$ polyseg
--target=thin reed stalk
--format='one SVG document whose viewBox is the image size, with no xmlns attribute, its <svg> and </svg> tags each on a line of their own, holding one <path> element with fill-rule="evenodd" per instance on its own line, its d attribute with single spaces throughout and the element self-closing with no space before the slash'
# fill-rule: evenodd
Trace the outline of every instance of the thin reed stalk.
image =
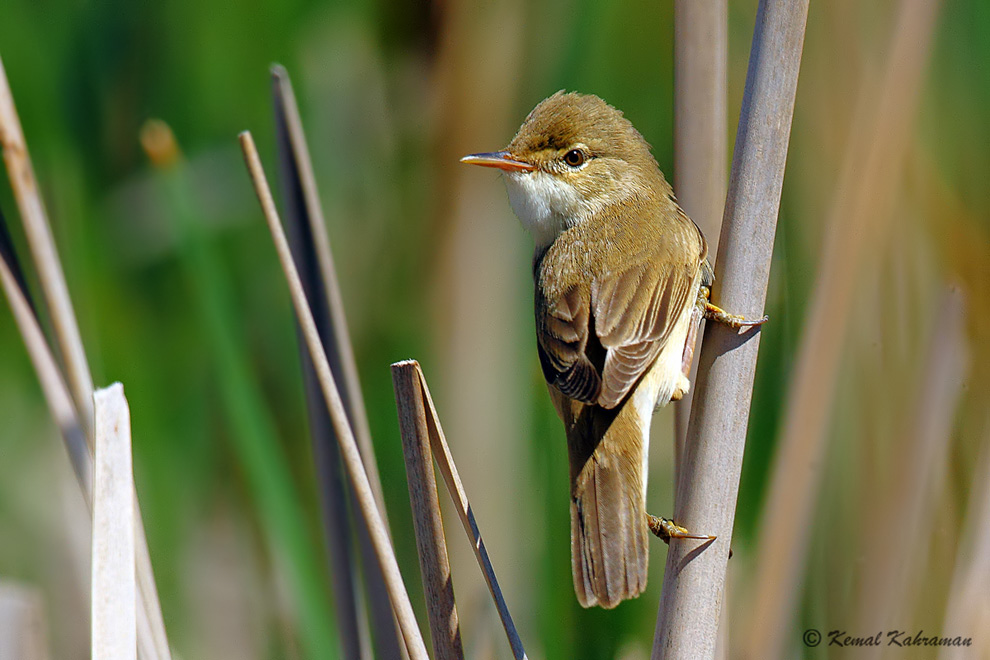
<svg viewBox="0 0 990 660">
<path fill-rule="evenodd" d="M 335 374 L 340 374 L 344 388 L 341 392 L 375 498 L 383 517 L 387 521 L 381 482 L 353 349 L 347 324 L 342 297 L 330 246 L 330 242 L 310 156 L 299 112 L 291 82 L 284 68 L 276 65 L 271 71 L 277 103 L 285 136 L 290 144 L 306 218 L 324 290 L 325 303 L 329 311 L 329 329 L 325 343 Z"/>
<path fill-rule="evenodd" d="M 706 330 L 700 358 L 694 398 L 675 504 L 675 520 L 693 531 L 717 535 L 717 540 L 700 546 L 697 542 L 673 541 L 668 554 L 652 657 L 657 659 L 702 659 L 714 657 L 745 441 L 760 332 L 739 333 L 713 323 Z M 808 9 L 808 0 L 762 0 L 759 4 L 724 216 L 717 261 L 719 268 L 712 296 L 716 304 L 751 318 L 759 318 L 763 313 Z"/>
<path fill-rule="evenodd" d="M 726 190 L 727 134 L 727 0 L 677 0 L 674 4 L 674 189 L 681 207 L 700 227 L 708 242 L 710 257 L 713 261 L 717 250 Z M 693 391 L 689 391 L 682 399 L 674 404 L 675 428 L 675 485 L 677 480 L 688 423 Z M 692 365 L 690 381 L 694 382 L 697 369 L 697 358 Z"/>
<path fill-rule="evenodd" d="M 900 175 L 937 12 L 938 0 L 901 0 L 883 75 L 879 84 L 864 80 L 844 159 L 843 170 L 826 219 L 827 238 L 796 361 L 770 481 L 761 518 L 754 593 L 741 654 L 742 658 L 776 658 L 785 653 L 785 641 L 797 604 L 812 526 L 808 524 L 818 496 L 829 413 L 834 399 L 841 352 L 849 323 L 854 295 L 870 277 L 875 258 L 891 228 L 894 190 Z"/>
<path fill-rule="evenodd" d="M 422 396 L 432 453 L 442 474 L 446 486 L 473 550 L 499 615 L 515 660 L 525 660 L 527 656 L 510 614 L 481 534 L 446 440 L 425 377 L 417 361 L 407 360 L 392 365 L 393 374 L 401 373 L 404 380 L 410 379 L 414 373 L 419 380 L 418 395 Z M 401 392 L 406 398 L 412 389 Z M 396 391 L 397 399 L 400 393 Z"/>
<path fill-rule="evenodd" d="M 92 565 L 92 616 L 91 657 L 103 660 L 137 660 L 137 644 L 135 558 L 134 487 L 132 467 L 130 420 L 128 406 L 120 382 L 94 393 L 95 413 L 95 460 L 93 502 Z"/>
<path fill-rule="evenodd" d="M 21 215 L 28 244 L 33 256 L 38 275 L 50 313 L 57 342 L 65 362 L 68 384 L 86 436 L 91 442 L 93 423 L 92 398 L 92 379 L 68 289 L 32 164 L 3 63 L 0 58 L 0 143 L 14 194 Z"/>
<path fill-rule="evenodd" d="M 428 610 L 434 656 L 441 660 L 463 660 L 464 656 L 456 607 L 431 451 L 429 427 L 421 380 L 416 370 L 408 367 L 408 363 L 392 364 L 392 374 L 418 553 Z"/>
<path fill-rule="evenodd" d="M 251 133 L 243 132 L 239 137 L 246 163 L 267 222 L 290 290 L 297 317 L 316 369 L 345 464 L 370 533 L 378 561 L 384 574 L 393 608 L 399 622 L 406 647 L 412 660 L 426 660 L 428 655 L 411 606 L 383 520 L 379 511 L 337 388 L 284 233 Z"/>
<path fill-rule="evenodd" d="M 318 557 L 309 532 L 298 490 L 271 411 L 266 404 L 242 338 L 239 316 L 234 309 L 234 296 L 228 275 L 206 237 L 197 208 L 195 191 L 190 183 L 188 166 L 170 128 L 161 120 L 148 120 L 140 131 L 140 140 L 150 160 L 161 172 L 160 185 L 163 205 L 168 210 L 177 231 L 180 263 L 189 281 L 189 301 L 199 313 L 205 340 L 209 343 L 220 386 L 218 392 L 223 411 L 231 428 L 230 438 L 235 455 L 242 466 L 266 532 L 281 561 L 275 565 L 285 573 L 297 603 L 300 641 L 306 654 L 313 657 L 335 657 L 339 652 L 338 628 L 327 624 L 333 616 Z"/>
<path fill-rule="evenodd" d="M 17 266 L 2 215 L 0 215 L 0 282 L 34 368 L 51 414 L 62 435 L 72 466 L 84 495 L 87 506 L 91 506 L 93 460 L 80 425 L 73 401 L 35 314 Z"/>
<path fill-rule="evenodd" d="M 61 433 L 86 505 L 92 511 L 93 457 L 87 445 L 71 396 L 24 289 L 20 286 L 23 279 L 16 276 L 12 266 L 13 261 L 9 243 L 0 238 L 0 280 L 42 388 L 48 407 Z M 135 540 L 138 595 L 140 599 L 137 622 L 138 648 L 142 660 L 167 660 L 170 656 L 146 539 L 135 495 L 134 509 L 137 533 Z"/>
</svg>

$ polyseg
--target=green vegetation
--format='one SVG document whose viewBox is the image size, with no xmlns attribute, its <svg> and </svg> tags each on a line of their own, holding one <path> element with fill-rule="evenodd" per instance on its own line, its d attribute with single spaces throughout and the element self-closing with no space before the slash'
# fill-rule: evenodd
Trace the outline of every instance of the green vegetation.
<svg viewBox="0 0 990 660">
<path fill-rule="evenodd" d="M 97 386 L 123 381 L 131 407 L 136 481 L 170 641 L 182 658 L 286 658 L 318 653 L 336 643 L 290 298 L 235 142 L 238 131 L 251 129 L 273 176 L 274 142 L 268 66 L 280 61 L 293 77 L 322 194 L 401 568 L 422 625 L 427 630 L 388 364 L 412 356 L 422 363 L 492 559 L 531 658 L 648 658 L 666 550 L 655 545 L 648 592 L 615 612 L 579 608 L 570 579 L 566 448 L 533 351 L 528 240 L 512 216 L 497 177 L 460 169 L 458 155 L 503 147 L 533 104 L 560 88 L 596 93 L 623 111 L 644 134 L 668 178 L 672 173 L 672 2 L 610 1 L 462 3 L 171 2 L 5 0 L 0 9 L 0 50 L 43 190 Z M 899 511 L 874 507 L 909 468 L 925 362 L 946 282 L 965 292 L 969 364 L 965 387 L 957 392 L 926 497 L 932 522 L 914 542 L 921 548 L 895 628 L 976 636 L 979 630 L 942 630 L 953 578 L 971 520 L 969 500 L 981 451 L 988 451 L 987 398 L 990 393 L 990 186 L 990 75 L 990 6 L 983 0 L 947 0 L 942 6 L 920 107 L 897 185 L 893 224 L 858 292 L 827 432 L 828 450 L 792 643 L 795 656 L 827 657 L 800 644 L 804 629 L 847 627 L 853 636 L 875 633 L 855 627 L 877 519 Z M 882 68 L 897 3 L 812 3 L 761 350 L 729 578 L 730 635 L 742 634 L 765 492 L 794 367 L 861 82 Z M 5 304 L 0 305 L 0 577 L 39 587 L 44 596 L 53 658 L 86 658 L 88 573 L 78 491 L 19 336 Z M 470 552 L 450 512 L 446 523 L 464 641 L 469 657 L 510 657 Z M 729 14 L 729 145 L 742 95 L 755 3 L 731 2 Z M 655 417 L 649 509 L 672 512 L 671 412 Z M 153 116 L 170 124 L 185 155 L 179 171 L 161 172 L 147 162 L 137 137 L 142 124 Z M 27 254 L 9 184 L 2 176 L 0 202 L 24 261 Z"/>
</svg>

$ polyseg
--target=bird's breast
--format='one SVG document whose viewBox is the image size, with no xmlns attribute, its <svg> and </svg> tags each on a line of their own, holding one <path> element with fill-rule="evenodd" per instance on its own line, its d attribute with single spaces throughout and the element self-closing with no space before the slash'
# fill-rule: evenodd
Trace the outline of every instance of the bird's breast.
<svg viewBox="0 0 990 660">
<path fill-rule="evenodd" d="M 559 177 L 539 170 L 532 172 L 506 173 L 504 177 L 511 207 L 523 225 L 531 234 L 538 247 L 551 244 L 561 232 L 581 222 L 587 214 L 581 195 L 574 186 Z"/>
</svg>

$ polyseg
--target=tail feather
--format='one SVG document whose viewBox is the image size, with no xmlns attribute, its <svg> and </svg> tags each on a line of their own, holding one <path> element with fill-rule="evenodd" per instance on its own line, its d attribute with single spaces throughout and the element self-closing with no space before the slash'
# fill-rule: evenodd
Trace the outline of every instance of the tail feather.
<svg viewBox="0 0 990 660">
<path fill-rule="evenodd" d="M 572 570 L 576 595 L 582 606 L 612 608 L 624 600 L 638 596 L 646 588 L 648 563 L 648 529 L 646 523 L 644 458 L 648 443 L 634 405 L 623 405 L 611 410 L 567 400 L 560 402 L 567 431 L 571 468 L 571 518 Z"/>
</svg>

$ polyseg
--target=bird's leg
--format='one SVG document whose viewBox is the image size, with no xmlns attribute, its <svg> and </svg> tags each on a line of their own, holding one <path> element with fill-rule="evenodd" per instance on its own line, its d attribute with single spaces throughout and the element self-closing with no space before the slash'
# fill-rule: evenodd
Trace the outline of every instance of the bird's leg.
<svg viewBox="0 0 990 660">
<path fill-rule="evenodd" d="M 671 396 L 671 400 L 676 401 L 681 400 L 690 388 L 690 375 L 693 358 L 695 352 L 699 327 L 704 313 L 704 303 L 706 299 L 699 294 L 698 300 L 692 308 L 685 342 L 682 353 L 682 374 Z"/>
<path fill-rule="evenodd" d="M 699 298 L 698 302 L 692 309 L 688 331 L 682 356 L 682 372 L 685 377 L 689 376 L 696 346 L 698 333 L 700 322 L 703 317 L 705 309 L 704 305 L 708 298 L 702 299 L 699 293 Z"/>
<path fill-rule="evenodd" d="M 650 530 L 653 534 L 668 544 L 672 538 L 707 540 L 714 540 L 716 537 L 712 535 L 696 535 L 692 533 L 668 519 L 651 515 L 647 513 L 647 523 Z"/>
<path fill-rule="evenodd" d="M 768 321 L 768 316 L 764 316 L 758 320 L 748 320 L 741 316 L 731 314 L 714 305 L 709 302 L 710 291 L 708 287 L 701 287 L 699 294 L 699 305 L 703 305 L 703 314 L 704 318 L 721 323 L 735 329 L 759 326 Z"/>
</svg>

